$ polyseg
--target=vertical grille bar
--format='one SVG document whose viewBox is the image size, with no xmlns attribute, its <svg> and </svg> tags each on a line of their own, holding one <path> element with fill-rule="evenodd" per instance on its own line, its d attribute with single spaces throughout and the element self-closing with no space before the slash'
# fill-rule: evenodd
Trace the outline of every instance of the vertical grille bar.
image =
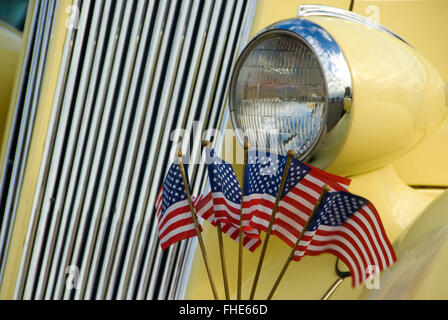
<svg viewBox="0 0 448 320">
<path fill-rule="evenodd" d="M 30 260 L 33 250 L 34 238 L 39 219 L 39 215 L 38 208 L 42 200 L 43 195 L 42 191 L 45 187 L 46 179 L 52 152 L 54 145 L 53 143 L 57 126 L 58 119 L 60 115 L 60 109 L 56 107 L 61 101 L 66 83 L 70 61 L 72 55 L 74 43 L 74 38 L 75 34 L 73 29 L 69 29 L 66 35 L 63 51 L 64 51 L 59 71 L 57 86 L 54 97 L 53 107 L 51 112 L 47 138 L 46 139 L 41 168 L 39 174 L 39 180 L 37 188 L 35 192 L 35 198 L 32 209 L 29 222 L 26 239 L 24 246 L 17 282 L 16 289 L 14 293 L 14 299 L 24 298 L 24 293 Z M 80 4 L 76 0 L 75 5 Z"/>
<path fill-rule="evenodd" d="M 143 80 L 144 85 L 142 89 L 142 93 L 137 102 L 137 108 L 142 111 L 138 114 L 139 126 L 135 126 L 139 129 L 131 134 L 138 139 L 134 142 L 137 146 L 132 156 L 134 170 L 138 172 L 144 160 L 143 156 L 145 148 L 148 143 L 147 136 L 153 113 L 146 108 L 148 101 L 150 92 L 155 89 L 152 88 L 155 77 L 156 62 L 160 54 L 161 43 L 164 35 L 165 26 L 169 8 L 167 2 L 164 1 L 159 4 L 150 42 L 150 47 L 148 53 L 148 60 L 146 64 Z M 144 197 L 143 193 L 139 192 L 140 177 L 139 173 L 132 175 L 131 184 L 126 207 L 125 215 L 131 214 L 132 211 L 141 212 L 142 208 L 138 206 L 131 209 L 135 198 L 140 199 Z"/>
<path fill-rule="evenodd" d="M 144 211 L 141 207 L 146 205 L 144 201 L 146 199 L 141 199 L 138 203 L 137 211 L 132 224 L 132 228 L 129 235 L 128 245 L 125 256 L 118 289 L 117 298 L 121 299 L 125 297 L 130 277 L 133 256 L 135 257 L 137 241 L 139 240 L 138 234 L 139 235 L 144 225 L 148 225 L 152 215 L 144 215 Z M 194 18 L 193 21 L 189 21 L 185 35 L 182 35 L 183 46 L 175 83 L 169 106 L 167 104 L 168 112 L 168 118 L 167 122 L 172 122 L 175 114 L 178 109 L 176 108 L 181 90 L 182 78 L 180 75 L 184 74 L 186 67 L 186 62 L 190 48 L 193 44 L 191 40 L 194 29 Z M 126 215 L 131 214 L 133 206 L 133 202 L 136 196 L 137 183 L 138 179 L 134 176 L 132 180 L 131 192 L 127 198 L 126 209 Z M 195 17 L 198 15 L 199 1 L 196 0 L 191 4 L 189 17 Z M 160 147 L 161 150 L 166 150 L 169 136 L 162 135 L 162 141 Z M 144 181 L 148 181 L 150 177 L 149 172 L 145 176 Z M 180 58 L 177 56 L 176 61 Z M 140 155 L 138 158 L 143 159 Z M 183 114 L 181 110 L 179 114 Z"/>
<path fill-rule="evenodd" d="M 113 3 L 114 11 L 111 15 L 106 33 L 108 37 L 105 54 L 99 62 L 99 77 L 98 82 L 89 94 L 88 99 L 90 107 L 93 111 L 90 122 L 85 138 L 78 169 L 80 171 L 72 175 L 70 194 L 71 199 L 65 201 L 64 210 L 68 210 L 72 216 L 69 226 L 70 239 L 66 242 L 63 251 L 63 267 L 59 266 L 56 284 L 56 290 L 53 298 L 58 299 L 62 298 L 64 291 L 64 279 L 65 267 L 72 265 L 76 266 L 80 245 L 84 238 L 84 234 L 86 227 L 90 221 L 90 217 L 86 211 L 90 204 L 93 191 L 89 184 L 95 179 L 94 175 L 98 172 L 98 168 L 93 166 L 94 158 L 102 151 L 97 146 L 97 142 L 105 135 L 106 125 L 112 109 L 105 104 L 108 90 L 114 91 L 110 87 L 110 83 L 114 60 L 117 52 L 118 40 L 123 19 L 124 4 L 122 0 Z"/>
</svg>

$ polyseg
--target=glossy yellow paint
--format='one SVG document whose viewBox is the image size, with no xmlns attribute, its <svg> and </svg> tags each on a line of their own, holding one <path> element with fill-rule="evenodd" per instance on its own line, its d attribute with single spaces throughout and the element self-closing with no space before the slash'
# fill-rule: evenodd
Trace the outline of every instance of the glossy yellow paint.
<svg viewBox="0 0 448 320">
<path fill-rule="evenodd" d="M 11 97 L 16 97 L 16 90 L 14 90 L 15 79 L 18 80 L 16 76 L 21 54 L 22 34 L 15 29 L 1 22 L 0 23 L 0 64 L 2 67 L 0 70 L 0 142 L 2 142 L 1 152 L 2 156 L 6 150 L 7 142 L 9 135 L 5 135 L 5 132 L 9 132 L 10 123 L 12 122 L 13 112 L 11 105 L 15 104 L 16 99 L 11 99 Z M 3 167 L 3 155 L 0 165 Z"/>
<path fill-rule="evenodd" d="M 73 2 L 68 0 L 58 2 L 57 13 L 54 30 L 50 44 L 47 59 L 52 62 L 47 65 L 43 78 L 42 86 L 37 111 L 30 149 L 21 192 L 14 226 L 6 263 L 3 279 L 0 289 L 0 299 L 12 299 L 14 294 L 15 287 L 25 242 L 29 219 L 34 197 L 34 192 L 37 183 L 42 156 L 54 97 L 59 69 L 66 33 L 66 22 L 67 16 L 65 9 Z M 27 12 L 32 12 L 35 2 L 31 1 Z M 25 28 L 25 36 L 26 36 L 30 20 L 28 19 Z"/>
<path fill-rule="evenodd" d="M 383 0 L 355 0 L 353 11 L 364 16 L 368 17 L 389 28 L 404 38 L 438 70 L 445 82 L 448 82 L 448 63 L 446 58 L 448 55 L 448 42 L 445 41 L 448 30 L 448 1 L 444 0 L 401 0 L 397 1 Z"/>
<path fill-rule="evenodd" d="M 446 277 L 446 271 L 448 267 L 448 217 L 447 213 L 448 203 L 448 190 L 433 201 L 426 209 L 421 216 L 396 243 L 397 262 L 390 268 L 384 271 L 379 279 L 379 290 L 363 290 L 361 297 L 368 299 L 448 299 L 448 277 Z"/>
<path fill-rule="evenodd" d="M 310 19 L 325 28 L 334 38 L 341 48 L 348 62 L 352 75 L 353 101 L 351 125 L 345 142 L 339 154 L 327 170 L 331 172 L 346 176 L 362 173 L 381 167 L 397 159 L 420 142 L 437 128 L 446 116 L 448 112 L 443 81 L 436 69 L 414 49 L 400 40 L 385 33 L 354 22 L 328 17 L 311 17 Z"/>
<path fill-rule="evenodd" d="M 417 186 L 429 186 L 448 187 L 448 170 L 446 169 L 448 161 L 448 119 L 445 119 L 441 126 L 430 136 L 408 153 L 399 159 L 394 164 L 395 168 L 401 179 L 410 185 Z"/>
<path fill-rule="evenodd" d="M 370 17 L 389 28 L 407 40 L 438 70 L 445 82 L 448 82 L 448 41 L 445 40 L 448 32 L 448 0 L 422 0 L 402 1 L 368 0 L 355 0 L 353 11 L 365 16 Z M 407 184 L 419 186 L 448 186 L 448 172 L 445 168 L 448 161 L 448 148 L 446 147 L 448 138 L 448 119 L 427 139 L 395 163 L 395 167 L 399 175 Z M 426 163 L 423 168 L 420 163 Z"/>
</svg>

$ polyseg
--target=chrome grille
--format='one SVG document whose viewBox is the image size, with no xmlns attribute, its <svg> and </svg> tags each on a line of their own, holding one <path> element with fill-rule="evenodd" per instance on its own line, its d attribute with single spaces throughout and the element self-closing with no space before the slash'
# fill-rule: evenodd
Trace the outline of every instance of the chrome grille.
<svg viewBox="0 0 448 320">
<path fill-rule="evenodd" d="M 168 299 L 181 298 L 195 241 L 184 241 L 163 252 L 159 248 L 153 204 L 168 165 L 178 145 L 170 139 L 173 129 L 186 129 L 182 143 L 190 147 L 192 160 L 199 157 L 201 133 L 205 129 L 225 126 L 228 112 L 225 107 L 230 73 L 238 53 L 246 43 L 256 2 L 252 0 L 132 1 L 74 1 L 73 5 L 79 8 L 79 23 L 76 29 L 68 30 L 42 163 L 14 298 L 35 299 Z M 204 166 L 189 166 L 189 174 L 194 194 L 198 194 L 205 184 Z M 74 290 L 65 284 L 72 267 L 80 273 Z"/>
</svg>

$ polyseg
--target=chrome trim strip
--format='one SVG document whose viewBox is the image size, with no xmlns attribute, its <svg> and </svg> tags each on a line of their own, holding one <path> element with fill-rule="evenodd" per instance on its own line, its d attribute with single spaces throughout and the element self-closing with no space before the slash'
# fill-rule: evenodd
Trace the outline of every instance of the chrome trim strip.
<svg viewBox="0 0 448 320">
<path fill-rule="evenodd" d="M 50 161 L 45 163 L 44 167 L 45 177 L 42 185 L 43 191 L 36 193 L 38 201 L 36 210 L 38 216 L 38 220 L 37 228 L 34 232 L 34 238 L 32 250 L 28 268 L 27 279 L 23 296 L 24 299 L 34 299 L 34 282 L 38 274 L 38 270 L 40 263 L 40 255 L 43 245 L 46 226 L 50 213 L 53 199 L 51 194 L 46 194 L 53 190 L 47 186 L 54 182 L 55 176 L 58 169 L 56 165 Z M 72 99 L 73 89 L 73 83 L 69 80 L 77 70 L 83 39 L 83 37 L 76 37 L 73 44 L 73 51 L 71 53 L 69 70 L 66 77 L 67 82 L 63 84 L 63 89 L 61 93 L 57 93 L 54 101 L 53 110 L 58 110 L 58 119 L 55 124 L 54 131 L 49 130 L 50 136 L 50 151 L 43 156 L 51 157 L 55 154 L 61 154 L 62 144 L 60 140 L 60 135 L 56 135 L 58 130 L 65 129 L 65 125 L 59 122 L 66 119 L 70 109 L 68 105 Z M 83 9 L 81 14 L 80 21 L 80 26 L 84 26 L 87 19 L 88 9 Z M 66 108 L 59 108 L 60 104 Z"/>
<path fill-rule="evenodd" d="M 403 38 L 388 28 L 368 18 L 354 12 L 341 9 L 333 7 L 321 5 L 299 5 L 297 16 L 300 17 L 323 16 L 333 17 L 342 19 L 362 24 L 368 27 L 376 29 L 382 31 L 391 35 L 411 46 L 413 46 Z"/>
<path fill-rule="evenodd" d="M 41 206 L 44 188 L 47 180 L 48 167 L 48 160 L 51 156 L 52 151 L 54 147 L 54 138 L 56 133 L 58 120 L 60 116 L 60 110 L 57 106 L 61 103 L 63 94 L 65 89 L 66 81 L 70 64 L 72 57 L 74 45 L 75 33 L 73 29 L 69 29 L 66 36 L 64 47 L 64 52 L 59 71 L 57 85 L 51 113 L 47 137 L 45 143 L 45 149 L 43 155 L 42 164 L 39 174 L 38 183 L 28 225 L 26 240 L 24 246 L 14 295 L 14 299 L 24 299 L 24 293 L 30 261 L 33 251 L 33 246 L 35 233 L 38 226 L 39 216 L 39 209 Z M 75 1 L 74 5 L 79 5 L 79 0 Z"/>
<path fill-rule="evenodd" d="M 35 239 L 33 245 L 33 251 L 29 268 L 29 273 L 27 277 L 27 284 L 25 288 L 24 298 L 29 299 L 42 299 L 42 292 L 33 293 L 34 289 L 34 283 L 39 275 L 39 267 L 42 267 L 41 262 L 41 253 L 48 239 L 46 236 L 47 228 L 47 224 L 50 219 L 56 218 L 52 209 L 54 202 L 53 193 L 57 179 L 59 167 L 59 160 L 61 155 L 64 151 L 63 140 L 65 135 L 57 134 L 56 138 L 53 142 L 52 159 L 48 170 L 48 178 L 46 182 L 45 189 L 39 211 L 39 224 L 35 234 Z M 71 102 L 73 98 L 74 82 L 69 79 L 77 73 L 84 38 L 83 35 L 76 37 L 72 59 L 70 65 L 70 70 L 68 74 L 68 79 L 63 98 L 62 103 L 60 118 L 57 131 L 61 130 L 65 131 L 67 126 L 68 115 L 71 111 Z M 89 11 L 87 7 L 81 12 L 80 23 L 81 28 L 87 23 L 87 18 Z"/>
</svg>

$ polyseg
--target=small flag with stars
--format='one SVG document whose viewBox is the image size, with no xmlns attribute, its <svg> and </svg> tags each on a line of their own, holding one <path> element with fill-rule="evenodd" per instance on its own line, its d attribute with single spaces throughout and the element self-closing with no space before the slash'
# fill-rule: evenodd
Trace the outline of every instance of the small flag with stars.
<svg viewBox="0 0 448 320">
<path fill-rule="evenodd" d="M 198 196 L 195 202 L 195 206 L 197 209 L 197 214 L 204 219 L 216 227 L 218 220 L 215 216 L 213 199 L 211 191 L 204 196 Z M 247 249 L 252 252 L 260 246 L 261 242 L 260 236 L 258 230 L 254 228 L 250 229 L 243 229 L 243 246 Z M 219 220 L 219 222 L 221 225 L 221 231 L 231 238 L 237 242 L 239 242 L 239 225 L 235 225 L 231 223 L 224 220 Z"/>
<path fill-rule="evenodd" d="M 347 190 L 351 180 L 347 178 L 331 174 L 308 164 L 304 164 L 310 168 L 306 175 L 292 188 L 284 196 L 280 202 L 275 221 L 274 226 L 273 234 L 280 238 L 292 248 L 300 234 L 300 230 L 302 229 L 312 212 L 314 207 L 317 203 L 321 192 L 324 185 L 328 185 L 331 192 Z M 294 158 L 293 162 L 300 161 Z"/>
<path fill-rule="evenodd" d="M 232 165 L 218 157 L 213 148 L 205 148 L 207 156 L 206 160 L 211 190 L 211 191 L 196 201 L 197 210 L 197 214 L 215 226 L 218 221 L 220 222 L 222 231 L 234 240 L 239 241 L 239 236 L 240 214 L 242 192 L 234 171 Z M 259 246 L 261 242 L 258 230 L 254 229 L 250 226 L 251 215 L 243 215 L 243 245 L 251 251 L 253 251 Z"/>
<path fill-rule="evenodd" d="M 281 198 L 272 230 L 272 233 L 293 247 L 301 231 L 319 198 L 323 185 L 330 185 L 330 191 L 345 190 L 350 183 L 350 179 L 331 174 L 293 158 L 290 167 Z M 288 158 L 285 156 L 257 151 L 249 151 L 248 156 L 248 164 L 246 168 L 246 183 L 243 212 L 252 215 L 251 225 L 255 228 L 263 231 L 267 230 L 285 166 Z"/>
<path fill-rule="evenodd" d="M 326 194 L 309 225 L 297 248 L 293 259 L 298 261 L 305 255 L 318 255 L 325 252 L 334 254 L 344 262 L 348 267 L 352 276 L 352 285 L 356 286 L 366 280 L 372 267 L 378 268 L 381 272 L 396 261 L 396 256 L 387 236 L 378 213 L 372 203 L 364 198 L 345 191 L 337 191 Z"/>
<path fill-rule="evenodd" d="M 171 245 L 182 240 L 197 236 L 185 189 L 180 170 L 179 164 L 174 162 L 171 166 L 165 178 L 162 186 L 156 199 L 156 209 L 158 224 L 159 239 L 162 250 L 164 250 Z M 185 174 L 187 174 L 187 166 L 185 165 Z"/>
<path fill-rule="evenodd" d="M 214 204 L 214 213 L 217 220 L 239 226 L 240 222 L 240 215 L 242 191 L 233 168 L 231 164 L 223 160 L 216 155 L 214 149 L 206 148 L 207 152 L 207 166 L 212 196 Z M 247 214 L 243 214 L 243 229 L 251 229 L 250 224 L 251 215 Z"/>
</svg>

